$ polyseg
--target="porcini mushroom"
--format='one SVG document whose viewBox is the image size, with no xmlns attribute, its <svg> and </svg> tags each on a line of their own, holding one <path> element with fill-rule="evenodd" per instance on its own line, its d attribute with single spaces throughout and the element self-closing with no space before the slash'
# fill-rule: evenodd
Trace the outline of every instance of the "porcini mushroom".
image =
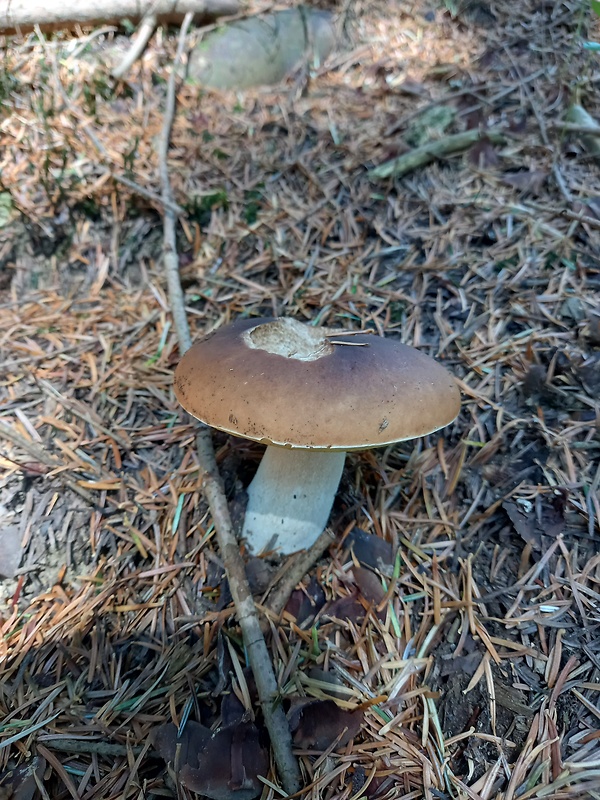
<svg viewBox="0 0 600 800">
<path fill-rule="evenodd" d="M 195 417 L 217 429 L 266 444 L 266 451 L 248 490 L 248 505 L 242 534 L 251 553 L 273 550 L 286 555 L 311 546 L 326 526 L 343 469 L 346 451 L 368 449 L 422 436 L 450 424 L 460 409 L 460 395 L 454 379 L 439 363 L 415 349 L 393 340 L 371 334 L 308 326 L 290 318 L 241 319 L 196 342 L 184 355 L 175 372 L 175 393 L 182 406 Z"/>
</svg>

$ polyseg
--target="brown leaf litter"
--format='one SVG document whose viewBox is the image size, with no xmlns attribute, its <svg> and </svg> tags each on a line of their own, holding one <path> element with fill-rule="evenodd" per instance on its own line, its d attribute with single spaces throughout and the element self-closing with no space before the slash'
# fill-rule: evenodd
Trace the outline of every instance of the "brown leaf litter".
<svg viewBox="0 0 600 800">
<path fill-rule="evenodd" d="M 417 4 L 390 12 L 389 2 L 333 3 L 346 44 L 324 64 L 298 70 L 279 87 L 221 95 L 182 85 L 169 164 L 176 201 L 184 210 L 179 231 L 180 270 L 191 324 L 197 336 L 238 317 L 283 314 L 320 324 L 385 332 L 436 357 L 456 375 L 464 397 L 461 415 L 450 428 L 419 441 L 349 456 L 331 521 L 335 542 L 300 584 L 281 615 L 268 609 L 272 570 L 260 571 L 255 585 L 284 709 L 298 702 L 307 714 L 298 741 L 306 798 L 466 798 L 488 800 L 598 796 L 600 537 L 597 320 L 600 303 L 599 167 L 585 152 L 576 132 L 561 128 L 576 86 L 588 114 L 600 120 L 594 61 L 580 40 L 598 38 L 597 25 L 580 4 L 495 3 L 480 9 Z M 10 214 L 0 234 L 0 501 L 18 531 L 22 556 L 13 578 L 0 580 L 0 791 L 15 797 L 192 797 L 201 751 L 228 729 L 223 770 L 228 793 L 251 789 L 275 798 L 274 774 L 263 757 L 261 715 L 253 715 L 253 691 L 197 471 L 193 426 L 173 399 L 171 375 L 179 357 L 163 284 L 155 138 L 161 128 L 165 81 L 175 52 L 174 36 L 159 34 L 123 84 L 110 81 L 100 62 L 115 32 L 82 31 L 42 41 L 34 34 L 5 48 L 0 119 L 0 168 Z M 452 110 L 443 136 L 501 128 L 505 143 L 446 155 L 400 179 L 371 182 L 367 171 L 410 149 L 410 123 L 440 104 Z M 228 495 L 241 504 L 261 447 L 217 434 L 215 440 Z M 151 736 L 163 725 L 172 733 L 203 728 L 186 787 L 161 762 Z M 231 722 L 222 696 L 235 695 L 244 721 Z M 259 748 L 249 760 L 240 724 Z M 318 740 L 328 718 L 333 730 Z"/>
</svg>

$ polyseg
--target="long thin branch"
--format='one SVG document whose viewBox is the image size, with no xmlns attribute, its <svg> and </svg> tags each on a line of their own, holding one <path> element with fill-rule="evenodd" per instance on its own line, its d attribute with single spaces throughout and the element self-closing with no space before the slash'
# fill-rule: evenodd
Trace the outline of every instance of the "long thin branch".
<svg viewBox="0 0 600 800">
<path fill-rule="evenodd" d="M 163 205 L 163 199 L 152 191 L 144 187 L 122 175 L 111 171 L 111 175 L 114 180 L 132 189 L 136 193 L 143 197 Z M 183 209 L 175 203 L 171 203 L 168 207 L 177 214 L 182 213 Z"/>
<path fill-rule="evenodd" d="M 157 24 L 157 16 L 153 13 L 147 13 L 142 19 L 139 26 L 136 37 L 131 46 L 121 61 L 112 71 L 113 78 L 122 79 L 126 74 L 134 63 L 141 55 L 153 34 Z"/>
<path fill-rule="evenodd" d="M 81 0 L 77 3 L 68 3 L 63 0 L 0 0 L 0 31 L 29 31 L 36 25 L 46 28 L 59 28 L 72 27 L 76 24 L 97 24 L 101 22 L 117 21 L 126 18 L 136 21 L 143 17 L 149 3 L 138 0 Z M 192 13 L 205 20 L 213 20 L 222 16 L 238 14 L 243 8 L 238 0 L 154 0 L 152 11 L 161 22 L 180 22 L 184 13 Z"/>
<path fill-rule="evenodd" d="M 170 304 L 181 353 L 191 348 L 192 342 L 185 309 L 185 301 L 179 275 L 179 267 L 176 243 L 176 231 L 177 215 L 173 209 L 173 199 L 168 170 L 168 157 L 171 129 L 174 117 L 176 101 L 175 85 L 177 76 L 177 70 L 182 58 L 186 34 L 192 19 L 192 14 L 187 13 L 181 27 L 175 62 L 168 82 L 163 125 L 158 147 L 158 157 L 162 199 L 164 207 L 163 228 L 163 259 L 166 272 Z"/>
<path fill-rule="evenodd" d="M 503 144 L 506 140 L 504 135 L 497 130 L 480 131 L 477 128 L 456 134 L 449 135 L 438 140 L 432 141 L 411 150 L 370 170 L 368 174 L 371 179 L 384 179 L 392 176 L 401 177 L 432 162 L 437 159 L 446 157 L 467 149 L 485 136 L 495 144 Z"/>
<path fill-rule="evenodd" d="M 291 795 L 300 789 L 300 774 L 297 762 L 293 754 L 291 734 L 284 711 L 277 699 L 278 687 L 249 586 L 218 470 L 209 429 L 202 426 L 198 433 L 196 443 L 204 493 L 214 522 L 217 539 L 228 579 L 249 662 L 253 673 L 266 726 L 268 730 L 280 779 L 286 792 Z M 191 15 L 187 15 L 181 28 L 176 60 L 168 84 L 164 121 L 158 152 L 164 214 L 164 264 L 167 275 L 169 297 L 175 328 L 182 354 L 191 346 L 191 338 L 185 310 L 184 297 L 180 281 L 176 242 L 176 214 L 173 210 L 173 203 L 167 163 L 171 127 L 175 109 L 175 85 L 177 68 L 182 56 L 186 33 Z"/>
</svg>

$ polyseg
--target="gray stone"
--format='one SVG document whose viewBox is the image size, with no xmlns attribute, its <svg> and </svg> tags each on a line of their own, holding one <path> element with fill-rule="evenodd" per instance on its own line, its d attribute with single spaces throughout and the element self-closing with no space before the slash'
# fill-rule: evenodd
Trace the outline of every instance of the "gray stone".
<svg viewBox="0 0 600 800">
<path fill-rule="evenodd" d="M 241 89 L 277 83 L 306 57 L 319 64 L 335 47 L 335 31 L 330 13 L 300 7 L 231 23 L 207 35 L 192 52 L 188 66 L 188 76 L 203 85 L 217 89 Z"/>
</svg>

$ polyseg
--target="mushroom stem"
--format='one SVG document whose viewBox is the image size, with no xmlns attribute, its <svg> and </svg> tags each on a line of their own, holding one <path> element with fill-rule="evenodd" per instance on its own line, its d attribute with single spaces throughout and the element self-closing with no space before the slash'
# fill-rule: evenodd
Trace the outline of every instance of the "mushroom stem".
<svg viewBox="0 0 600 800">
<path fill-rule="evenodd" d="M 254 553 L 269 550 L 275 550 L 285 555 L 310 547 L 323 531 L 327 523 L 342 473 L 346 454 L 342 451 L 319 451 L 268 446 L 257 472 L 248 488 L 248 502 L 243 531 L 249 550 Z"/>
</svg>

